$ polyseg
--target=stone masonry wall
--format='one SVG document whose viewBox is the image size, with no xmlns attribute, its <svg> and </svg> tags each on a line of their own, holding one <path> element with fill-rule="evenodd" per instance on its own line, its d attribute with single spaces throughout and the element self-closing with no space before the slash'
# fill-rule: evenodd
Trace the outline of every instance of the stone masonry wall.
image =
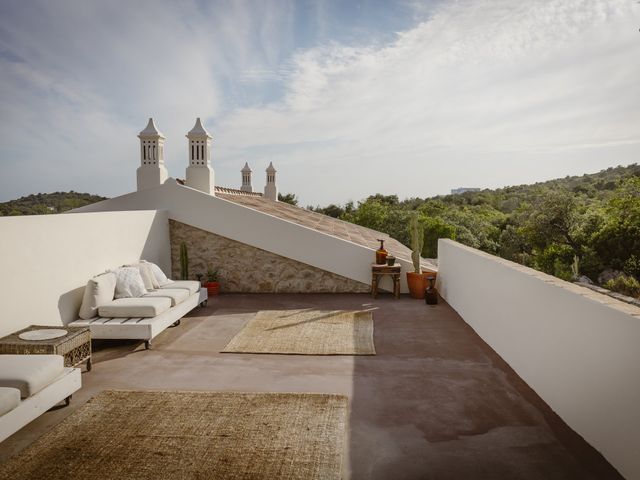
<svg viewBox="0 0 640 480">
<path fill-rule="evenodd" d="M 198 273 L 206 274 L 208 268 L 220 269 L 221 290 L 226 292 L 263 293 L 363 293 L 369 292 L 369 285 L 254 247 L 172 220 L 170 220 L 170 233 L 172 268 L 172 278 L 180 279 L 180 246 L 183 241 L 187 247 L 189 262 L 189 275 L 193 280 Z"/>
</svg>

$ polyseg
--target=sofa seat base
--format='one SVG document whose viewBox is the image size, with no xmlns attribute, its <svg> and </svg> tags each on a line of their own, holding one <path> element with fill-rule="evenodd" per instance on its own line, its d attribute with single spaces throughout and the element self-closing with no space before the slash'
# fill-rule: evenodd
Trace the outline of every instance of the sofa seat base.
<svg viewBox="0 0 640 480">
<path fill-rule="evenodd" d="M 60 402 L 68 398 L 81 387 L 81 372 L 79 368 L 64 368 L 63 372 L 48 385 L 33 395 L 21 401 L 19 405 L 14 408 L 0 417 L 0 442 L 8 437 L 39 416 Z"/>
<path fill-rule="evenodd" d="M 148 318 L 133 317 L 125 318 L 98 317 L 87 320 L 79 319 L 67 325 L 74 327 L 89 327 L 92 339 L 133 339 L 149 341 L 173 324 L 177 322 L 185 315 L 203 301 L 201 299 L 203 294 L 201 290 L 189 296 L 186 300 L 154 317 Z M 205 294 L 207 289 L 202 289 Z"/>
</svg>

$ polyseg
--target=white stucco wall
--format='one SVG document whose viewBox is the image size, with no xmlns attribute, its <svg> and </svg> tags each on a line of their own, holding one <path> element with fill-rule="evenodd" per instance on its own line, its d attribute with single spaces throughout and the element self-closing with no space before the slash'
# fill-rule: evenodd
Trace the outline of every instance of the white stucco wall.
<svg viewBox="0 0 640 480">
<path fill-rule="evenodd" d="M 150 209 L 168 210 L 169 218 L 300 262 L 367 284 L 371 282 L 371 264 L 375 258 L 375 250 L 354 243 L 220 198 L 205 194 L 197 190 L 177 184 L 174 179 L 170 179 L 160 187 L 131 193 L 74 210 L 78 212 Z M 410 260 L 398 259 L 403 267 L 403 272 L 414 271 Z M 402 274 L 401 290 L 407 293 L 406 276 Z M 391 289 L 392 285 L 388 277 L 380 287 Z"/>
<path fill-rule="evenodd" d="M 166 212 L 146 211 L 0 217 L 0 337 L 32 324 L 61 325 L 77 319 L 77 315 L 86 283 L 89 278 L 106 270 L 144 258 L 159 264 L 165 272 L 170 273 L 170 255 L 168 221 Z"/>
<path fill-rule="evenodd" d="M 610 463 L 629 479 L 640 479 L 640 309 L 573 284 L 459 244 L 453 241 L 440 239 L 438 246 L 439 269 L 438 287 L 442 296 L 483 339 L 536 391 L 565 422 L 605 456 Z"/>
</svg>

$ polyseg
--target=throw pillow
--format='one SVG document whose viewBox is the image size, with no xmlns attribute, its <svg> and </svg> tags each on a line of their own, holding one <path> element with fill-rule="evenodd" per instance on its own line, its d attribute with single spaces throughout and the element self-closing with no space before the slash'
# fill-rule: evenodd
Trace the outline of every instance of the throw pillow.
<svg viewBox="0 0 640 480">
<path fill-rule="evenodd" d="M 146 290 L 148 291 L 153 290 L 160 287 L 150 269 L 148 264 L 139 263 L 135 264 L 127 265 L 125 266 L 138 268 Z"/>
<path fill-rule="evenodd" d="M 116 278 L 115 299 L 121 298 L 140 297 L 148 292 L 146 289 L 139 270 L 137 267 L 122 267 L 114 271 Z"/>
<path fill-rule="evenodd" d="M 160 287 L 168 284 L 170 281 L 159 266 L 153 263 L 145 261 L 146 260 L 141 260 L 141 262 L 147 264 L 150 268 L 153 274 L 154 275 L 159 286 Z"/>
<path fill-rule="evenodd" d="M 116 284 L 116 275 L 112 272 L 107 272 L 89 280 L 85 288 L 82 304 L 79 313 L 80 318 L 87 320 L 98 316 L 98 308 L 114 299 Z"/>
</svg>

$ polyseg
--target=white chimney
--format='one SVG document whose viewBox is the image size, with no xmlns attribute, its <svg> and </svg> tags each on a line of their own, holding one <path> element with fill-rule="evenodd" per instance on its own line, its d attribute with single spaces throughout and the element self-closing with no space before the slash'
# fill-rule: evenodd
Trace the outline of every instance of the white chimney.
<svg viewBox="0 0 640 480">
<path fill-rule="evenodd" d="M 197 118 L 195 125 L 191 131 L 186 136 L 189 141 L 189 165 L 186 170 L 186 185 L 211 195 L 215 195 L 214 178 L 214 170 L 212 169 L 210 160 L 211 154 L 211 143 L 212 137 L 206 129 L 202 126 L 200 118 Z"/>
<path fill-rule="evenodd" d="M 244 166 L 241 171 L 242 183 L 240 190 L 247 192 L 253 192 L 251 180 L 251 175 L 252 171 L 246 162 Z"/>
<path fill-rule="evenodd" d="M 152 118 L 149 118 L 148 123 L 144 130 L 139 133 L 138 137 L 140 140 L 140 159 L 141 163 L 137 170 L 137 190 L 142 190 L 158 186 L 164 183 L 168 177 L 168 173 L 164 163 L 164 145 L 165 137 L 156 127 Z"/>
<path fill-rule="evenodd" d="M 266 170 L 266 178 L 267 182 L 264 191 L 264 196 L 269 199 L 274 201 L 278 201 L 278 192 L 276 184 L 276 170 L 271 161 Z"/>
</svg>

